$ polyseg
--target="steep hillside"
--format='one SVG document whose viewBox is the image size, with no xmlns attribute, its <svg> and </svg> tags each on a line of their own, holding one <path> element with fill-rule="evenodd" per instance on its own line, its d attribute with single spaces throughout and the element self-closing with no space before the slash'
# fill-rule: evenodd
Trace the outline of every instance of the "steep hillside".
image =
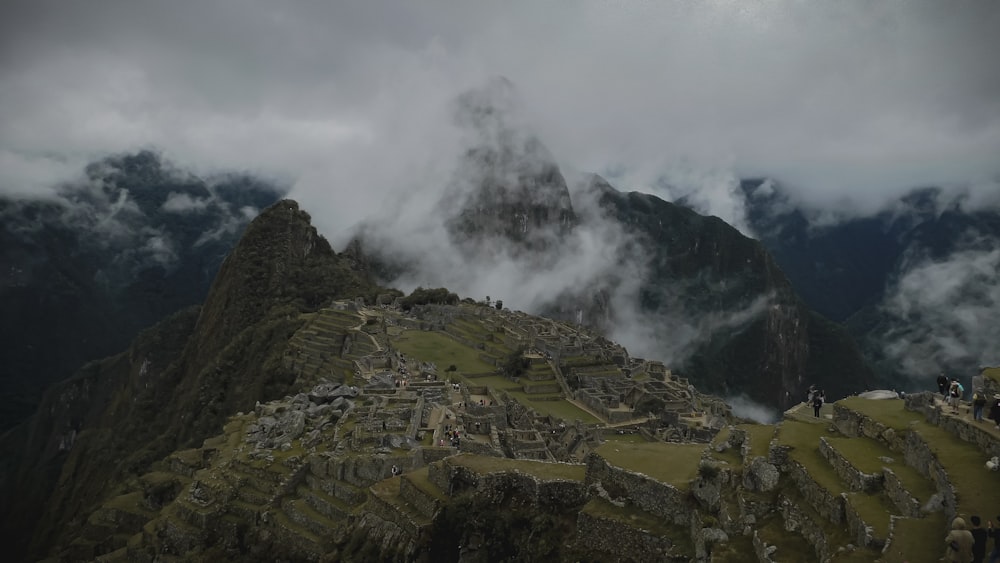
<svg viewBox="0 0 1000 563">
<path fill-rule="evenodd" d="M 996 288 L 994 272 L 1000 263 L 1000 257 L 994 252 L 1000 242 L 1000 212 L 976 205 L 957 195 L 949 199 L 942 190 L 931 188 L 911 191 L 887 209 L 871 216 L 820 221 L 791 202 L 781 186 L 769 180 L 747 180 L 742 183 L 749 223 L 808 305 L 837 322 L 843 322 L 862 347 L 867 359 L 877 370 L 881 385 L 909 388 L 913 375 L 941 372 L 973 374 L 977 367 L 998 361 L 992 342 L 980 335 L 993 333 L 1000 310 L 1000 291 Z"/>
<path fill-rule="evenodd" d="M 142 329 L 183 308 L 202 302 L 223 258 L 232 249 L 251 217 L 280 197 L 276 187 L 240 175 L 203 179 L 174 168 L 153 152 L 108 157 L 87 167 L 81 180 L 61 185 L 47 198 L 23 199 L 0 198 L 0 340 L 0 391 L 9 401 L 0 414 L 0 430 L 8 428 L 34 411 L 46 385 L 66 378 L 87 362 L 118 352 Z"/>
<path fill-rule="evenodd" d="M 72 379 L 50 389 L 36 415 L 3 437 L 3 448 L 20 452 L 17 457 L 5 461 L 3 483 L 5 538 L 20 554 L 31 538 L 33 553 L 46 548 L 58 534 L 71 534 L 80 529 L 79 511 L 92 505 L 115 485 L 177 448 L 198 443 L 218 431 L 225 418 L 240 410 L 251 410 L 256 401 L 282 396 L 294 383 L 298 373 L 284 361 L 292 334 L 306 321 L 300 316 L 336 298 L 364 296 L 372 300 L 377 290 L 329 247 L 294 201 L 282 201 L 265 210 L 248 227 L 241 242 L 223 264 L 203 307 L 151 328 L 127 352 L 92 365 Z M 44 513 L 36 527 L 31 515 Z M 36 473 L 49 476 L 40 482 L 34 479 Z M 21 447 L 6 445 L 20 441 Z"/>
</svg>

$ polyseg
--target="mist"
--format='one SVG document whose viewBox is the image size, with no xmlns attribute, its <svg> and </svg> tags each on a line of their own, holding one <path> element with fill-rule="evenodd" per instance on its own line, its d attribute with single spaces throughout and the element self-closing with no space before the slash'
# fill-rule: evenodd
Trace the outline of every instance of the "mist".
<svg viewBox="0 0 1000 563">
<path fill-rule="evenodd" d="M 963 367 L 968 373 L 952 373 L 953 376 L 969 375 L 982 366 L 1000 366 L 1000 351 L 996 343 L 996 336 L 1000 331 L 1000 281 L 997 276 L 1000 266 L 1000 249 L 996 248 L 995 241 L 980 239 L 971 234 L 961 249 L 940 260 L 917 256 L 902 266 L 902 274 L 889 291 L 882 305 L 891 320 L 891 329 L 882 337 L 887 357 L 916 383 L 926 386 L 935 374 Z"/>
</svg>

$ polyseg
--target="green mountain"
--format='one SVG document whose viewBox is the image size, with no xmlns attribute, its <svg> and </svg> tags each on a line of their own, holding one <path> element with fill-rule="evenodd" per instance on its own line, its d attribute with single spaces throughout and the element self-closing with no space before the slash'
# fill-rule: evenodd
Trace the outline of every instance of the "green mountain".
<svg viewBox="0 0 1000 563">
<path fill-rule="evenodd" d="M 249 225 L 240 242 L 223 263 L 202 306 L 185 309 L 140 334 L 127 351 L 89 364 L 70 379 L 48 388 L 36 415 L 3 434 L 2 476 L 3 526 L 6 542 L 14 553 L 40 553 L 58 535 L 79 532 L 86 523 L 79 520 L 80 509 L 91 506 L 125 478 L 149 467 L 150 463 L 177 449 L 196 445 L 217 431 L 224 420 L 238 410 L 250 411 L 256 402 L 281 397 L 294 387 L 297 375 L 284 364 L 291 335 L 304 323 L 300 316 L 335 298 L 363 296 L 372 300 L 378 289 L 332 249 L 310 224 L 309 216 L 287 199 L 271 206 Z"/>
<path fill-rule="evenodd" d="M 80 180 L 58 186 L 45 198 L 0 198 L 0 340 L 0 391 L 8 400 L 0 415 L 0 430 L 9 428 L 36 410 L 44 387 L 70 376 L 86 362 L 114 354 L 125 348 L 138 332 L 170 314 L 203 301 L 224 257 L 229 253 L 253 215 L 280 197 L 276 187 L 239 174 L 204 179 L 176 169 L 156 154 L 149 151 L 109 157 L 88 166 Z"/>
<path fill-rule="evenodd" d="M 854 397 L 825 407 L 816 418 L 800 403 L 777 425 L 750 424 L 734 417 L 729 407 L 658 362 L 631 356 L 623 347 L 579 325 L 495 307 L 485 302 L 423 299 L 440 292 L 422 290 L 406 309 L 392 304 L 399 295 L 374 286 L 352 257 L 334 252 L 294 201 L 283 200 L 258 215 L 222 266 L 204 305 L 182 311 L 140 334 L 126 352 L 94 363 L 52 387 L 32 419 L 0 436 L 2 528 L 10 559 L 129 561 L 474 561 L 521 560 L 588 561 L 748 561 L 873 561 L 913 561 L 943 547 L 941 540 L 952 516 L 982 514 L 996 505 L 1000 474 L 982 467 L 988 456 L 1000 454 L 1000 439 L 991 428 L 939 409 L 930 395 L 878 401 Z M 708 253 L 722 270 L 751 256 L 719 248 Z M 648 209 L 661 205 L 642 196 L 607 193 Z M 990 392 L 1000 391 L 1000 373 L 984 372 Z M 685 211 L 675 219 L 722 223 Z"/>
</svg>

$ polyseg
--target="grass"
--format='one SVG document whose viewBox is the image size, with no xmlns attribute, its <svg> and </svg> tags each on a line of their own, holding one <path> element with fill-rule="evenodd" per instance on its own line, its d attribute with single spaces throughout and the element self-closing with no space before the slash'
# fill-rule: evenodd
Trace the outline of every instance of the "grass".
<svg viewBox="0 0 1000 563">
<path fill-rule="evenodd" d="M 598 447 L 596 452 L 614 466 L 644 474 L 652 478 L 685 490 L 696 475 L 701 457 L 706 448 L 705 444 L 686 444 L 657 442 L 637 444 L 624 444 L 613 442 L 608 442 Z"/>
<path fill-rule="evenodd" d="M 465 467 L 480 473 L 488 473 L 504 471 L 518 471 L 546 479 L 560 479 L 578 481 L 584 481 L 587 466 L 572 464 L 543 462 L 530 460 L 520 460 L 482 456 L 470 454 L 460 454 L 447 459 L 448 463 Z"/>
<path fill-rule="evenodd" d="M 925 502 L 934 494 L 935 490 L 931 481 L 922 476 L 914 469 L 906 464 L 901 453 L 892 452 L 879 442 L 865 437 L 850 438 L 844 437 L 828 437 L 828 442 L 855 467 L 865 473 L 872 474 L 881 472 L 883 467 L 889 468 L 897 475 L 904 486 L 918 501 Z M 878 457 L 890 457 L 894 461 L 886 463 Z"/>
<path fill-rule="evenodd" d="M 826 425 L 816 424 L 794 420 L 785 420 L 778 428 L 777 435 L 779 442 L 784 445 L 791 446 L 790 457 L 801 464 L 818 484 L 835 496 L 845 491 L 844 485 L 837 474 L 819 452 L 819 438 L 834 436 L 827 429 Z"/>
<path fill-rule="evenodd" d="M 991 367 L 987 368 L 982 372 L 985 378 L 989 379 L 995 382 L 1000 383 L 1000 367 Z"/>
<path fill-rule="evenodd" d="M 714 459 L 727 462 L 733 468 L 742 468 L 742 459 L 739 448 L 730 447 L 722 452 L 715 451 L 715 447 L 722 443 L 727 442 L 730 435 L 730 431 L 729 427 L 725 427 L 715 435 L 711 443 L 711 454 Z"/>
<path fill-rule="evenodd" d="M 884 563 L 899 563 L 923 561 L 937 561 L 939 556 L 944 554 L 944 547 L 943 539 L 947 532 L 948 524 L 942 512 L 938 512 L 919 519 L 903 519 L 897 521 L 895 535 L 897 540 L 893 541 L 885 553 L 883 559 Z"/>
<path fill-rule="evenodd" d="M 868 416 L 896 430 L 907 430 L 911 422 L 923 420 L 923 416 L 917 412 L 905 410 L 903 400 L 874 400 L 855 397 L 849 397 L 837 402 L 836 404 Z"/>
<path fill-rule="evenodd" d="M 882 495 L 875 495 L 860 493 L 848 493 L 847 502 L 853 507 L 864 522 L 872 527 L 875 537 L 884 539 L 888 536 L 890 516 L 898 512 L 889 505 L 890 501 Z"/>
<path fill-rule="evenodd" d="M 600 497 L 594 497 L 583 507 L 582 511 L 593 516 L 606 519 L 615 520 L 646 531 L 659 536 L 664 536 L 673 540 L 689 539 L 691 531 L 685 528 L 680 535 L 675 539 L 676 527 L 667 524 L 663 519 L 630 504 L 620 507 Z"/>
<path fill-rule="evenodd" d="M 602 421 L 589 413 L 579 408 L 566 400 L 535 400 L 535 396 L 524 393 L 520 391 L 509 391 L 509 395 L 523 405 L 533 409 L 542 415 L 552 416 L 568 422 L 572 422 L 578 419 L 585 424 L 601 423 Z"/>
<path fill-rule="evenodd" d="M 760 538 L 768 545 L 775 545 L 777 549 L 773 556 L 775 561 L 784 562 L 796 562 L 815 561 L 816 553 L 814 548 L 801 534 L 785 531 L 781 516 L 775 515 L 765 520 L 757 529 Z"/>
<path fill-rule="evenodd" d="M 411 482 L 417 488 L 440 501 L 447 501 L 448 496 L 435 485 L 429 481 L 427 466 L 410 473 L 405 474 L 404 478 Z"/>
<path fill-rule="evenodd" d="M 642 434 L 638 433 L 628 434 L 629 433 L 623 434 L 612 433 L 603 435 L 602 438 L 605 442 L 611 442 L 621 444 L 639 444 L 648 443 L 648 441 Z"/>
<path fill-rule="evenodd" d="M 986 518 L 996 512 L 1000 503 L 1000 473 L 987 471 L 983 466 L 988 457 L 976 446 L 963 441 L 939 427 L 927 423 L 920 413 L 904 410 L 903 401 L 885 400 L 881 401 L 850 398 L 837 403 L 848 407 L 896 429 L 916 431 L 925 439 L 934 455 L 942 464 L 957 492 L 958 513 L 964 516 L 979 515 Z"/>
<path fill-rule="evenodd" d="M 751 458 L 759 456 L 767 458 L 769 449 L 770 442 L 775 432 L 775 425 L 748 424 L 743 424 L 736 427 L 746 431 L 750 439 L 750 444 L 751 448 L 750 453 Z"/>
<path fill-rule="evenodd" d="M 495 371 L 495 367 L 483 362 L 479 357 L 479 351 L 463 345 L 443 333 L 414 330 L 407 330 L 397 339 L 393 342 L 393 346 L 407 355 L 426 362 L 434 362 L 440 370 L 454 364 L 460 373 L 482 373 Z"/>
</svg>

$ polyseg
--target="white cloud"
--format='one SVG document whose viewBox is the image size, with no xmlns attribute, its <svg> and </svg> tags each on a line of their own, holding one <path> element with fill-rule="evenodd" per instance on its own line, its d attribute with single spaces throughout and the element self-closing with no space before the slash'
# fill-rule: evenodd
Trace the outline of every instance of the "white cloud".
<svg viewBox="0 0 1000 563">
<path fill-rule="evenodd" d="M 361 5 L 204 2 L 141 3 L 107 0 L 83 3 L 25 0 L 8 3 L 0 34 L 1 191 L 35 192 L 101 154 L 152 146 L 199 172 L 234 168 L 298 179 L 295 195 L 324 219 L 323 229 L 332 234 L 378 209 L 399 190 L 444 177 L 427 171 L 450 168 L 454 138 L 443 109 L 458 93 L 492 75 L 507 75 L 522 91 L 529 120 L 563 166 L 600 173 L 618 169 L 621 187 L 656 192 L 663 179 L 682 177 L 706 210 L 740 225 L 741 209 L 727 200 L 731 178 L 749 175 L 774 176 L 808 204 L 869 212 L 909 187 L 942 183 L 970 189 L 978 202 L 1000 175 L 1000 72 L 992 55 L 1000 50 L 1000 4 L 979 0 L 946 7 L 932 0 L 871 2 L 806 3 L 780 0 L 632 3 L 441 3 L 367 2 Z"/>
<path fill-rule="evenodd" d="M 996 277 L 1000 267 L 1000 249 L 992 248 L 990 242 L 971 238 L 963 249 L 941 259 L 921 257 L 913 259 L 903 266 L 900 278 L 889 290 L 883 305 L 892 322 L 891 329 L 884 335 L 885 353 L 906 373 L 916 379 L 925 379 L 951 366 L 1000 365 L 1000 350 L 996 345 L 996 334 L 1000 333 L 1000 283 Z"/>
</svg>

